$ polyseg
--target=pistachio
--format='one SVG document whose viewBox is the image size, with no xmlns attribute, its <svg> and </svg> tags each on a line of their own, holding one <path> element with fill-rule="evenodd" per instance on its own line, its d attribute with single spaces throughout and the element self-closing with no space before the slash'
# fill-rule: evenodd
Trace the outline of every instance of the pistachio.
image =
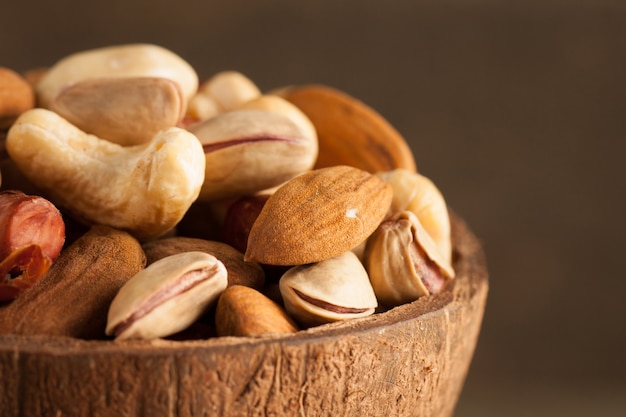
<svg viewBox="0 0 626 417">
<path fill-rule="evenodd" d="M 354 252 L 349 251 L 335 257 L 312 264 L 295 266 L 287 271 L 281 278 L 279 284 L 280 291 L 287 311 L 297 322 L 306 327 L 314 326 L 335 321 L 367 316 L 373 314 L 377 306 L 377 301 L 366 271 Z"/>
<path fill-rule="evenodd" d="M 311 168 L 315 162 L 317 146 L 311 137 L 287 117 L 278 113 L 264 110 L 238 110 L 225 113 L 200 123 L 192 125 L 189 129 L 200 141 L 204 149 L 206 160 L 205 177 L 200 194 L 200 200 L 216 200 L 241 196 L 255 193 L 282 183 Z"/>
<path fill-rule="evenodd" d="M 181 120 L 185 112 L 186 104 L 179 85 L 170 79 L 153 77 L 125 77 L 123 78 L 107 78 L 89 79 L 72 84 L 62 89 L 50 105 L 51 109 L 85 132 L 124 146 L 142 144 L 148 142 L 160 131 L 177 125 Z"/>
<path fill-rule="evenodd" d="M 360 244 L 373 232 L 383 219 L 389 208 L 392 196 L 391 187 L 381 179 L 360 169 L 346 166 L 337 166 L 307 172 L 291 180 L 275 191 L 266 202 L 250 231 L 245 259 L 271 265 L 298 265 L 316 262 L 333 257 L 350 250 Z"/>
<path fill-rule="evenodd" d="M 202 252 L 185 252 L 163 258 L 153 263 L 132 277 L 119 291 L 111 303 L 107 320 L 106 335 L 113 335 L 118 339 L 138 338 L 149 339 L 167 336 L 185 329 L 200 317 L 210 306 L 227 286 L 227 271 L 223 264 L 213 256 Z"/>
<path fill-rule="evenodd" d="M 283 334 L 294 333 L 298 331 L 298 327 L 280 306 L 260 292 L 248 287 L 236 285 L 228 288 L 220 296 L 216 307 L 215 320 L 218 336 L 259 336 L 271 334 Z"/>
<path fill-rule="evenodd" d="M 298 126 L 300 130 L 309 140 L 309 145 L 314 148 L 314 153 L 317 158 L 318 148 L 318 142 L 316 130 L 309 118 L 296 106 L 285 99 L 276 95 L 264 94 L 244 102 L 235 109 L 240 110 L 265 110 L 281 114 L 285 116 Z"/>
<path fill-rule="evenodd" d="M 387 307 L 391 307 L 413 301 L 420 297 L 439 292 L 445 284 L 446 280 L 454 277 L 454 271 L 451 265 L 446 262 L 439 249 L 422 226 L 416 215 L 409 211 L 403 211 L 395 214 L 380 225 L 367 241 L 364 256 L 364 263 L 379 302 Z"/>
<path fill-rule="evenodd" d="M 393 190 L 393 197 L 390 209 L 390 215 L 403 211 L 411 211 L 416 215 L 420 223 L 438 247 L 441 254 L 447 264 L 451 264 L 452 249 L 450 220 L 446 202 L 441 192 L 431 180 L 423 175 L 403 169 L 390 170 L 376 174 L 391 185 Z"/>
<path fill-rule="evenodd" d="M 243 253 L 227 244 L 222 242 L 182 236 L 173 236 L 154 240 L 147 242 L 142 245 L 149 265 L 165 257 L 184 252 L 198 251 L 207 253 L 214 256 L 223 263 L 227 270 L 228 274 L 228 286 L 243 285 L 253 288 L 258 289 L 262 288 L 265 282 L 265 275 L 263 270 L 257 263 L 251 262 L 245 262 L 243 259 Z"/>
<path fill-rule="evenodd" d="M 48 108 L 61 90 L 72 84 L 89 79 L 108 77 L 160 77 L 170 79 L 180 86 L 185 103 L 196 93 L 198 86 L 198 77 L 194 69 L 183 59 L 169 50 L 159 46 L 150 44 L 125 44 L 127 45 L 112 46 L 77 52 L 62 59 L 49 68 L 36 85 L 37 98 L 41 107 Z"/>
</svg>

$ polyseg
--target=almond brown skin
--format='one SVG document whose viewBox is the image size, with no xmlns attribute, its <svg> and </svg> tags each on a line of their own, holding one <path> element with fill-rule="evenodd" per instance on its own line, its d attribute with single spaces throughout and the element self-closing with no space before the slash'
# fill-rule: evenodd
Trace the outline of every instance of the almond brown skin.
<svg viewBox="0 0 626 417">
<path fill-rule="evenodd" d="M 154 240 L 143 244 L 143 248 L 147 258 L 148 265 L 158 260 L 168 256 L 184 252 L 195 251 L 205 252 L 214 256 L 223 263 L 228 272 L 228 286 L 238 285 L 242 285 L 257 289 L 261 289 L 265 282 L 265 274 L 262 268 L 258 264 L 244 261 L 242 253 L 228 244 L 222 242 L 182 236 L 171 237 Z"/>
<path fill-rule="evenodd" d="M 12 123 L 21 113 L 34 107 L 35 103 L 35 96 L 33 88 L 24 77 L 12 70 L 4 67 L 0 67 L 0 130 L 9 128 Z"/>
<path fill-rule="evenodd" d="M 298 331 L 298 327 L 295 323 L 279 305 L 263 294 L 251 288 L 237 285 L 228 288 L 221 294 L 216 307 L 215 321 L 218 336 L 260 336 L 270 334 L 281 334 L 294 333 Z"/>
<path fill-rule="evenodd" d="M 401 168 L 416 172 L 416 163 L 411 150 L 404 138 L 382 115 L 368 105 L 344 92 L 328 86 L 315 84 L 289 87 L 279 91 L 278 94 L 296 106 L 311 120 L 318 134 L 319 152 L 315 168 L 328 167 L 338 165 L 348 165 L 373 173 Z"/>
<path fill-rule="evenodd" d="M 0 328 L 2 332 L 26 335 L 48 335 L 65 336 L 84 339 L 104 339 L 108 308 L 111 302 L 123 284 L 146 266 L 146 257 L 138 241 L 128 233 L 104 226 L 94 226 L 85 234 L 64 250 L 45 276 L 11 303 L 0 309 Z"/>
<path fill-rule="evenodd" d="M 352 249 L 364 241 L 376 228 L 384 218 L 391 204 L 392 192 L 391 186 L 377 177 L 363 170 L 347 166 L 337 166 L 310 171 L 297 177 L 282 186 L 269 198 L 251 229 L 249 236 L 245 259 L 263 264 L 278 265 L 298 265 L 316 262 L 333 257 Z"/>
</svg>

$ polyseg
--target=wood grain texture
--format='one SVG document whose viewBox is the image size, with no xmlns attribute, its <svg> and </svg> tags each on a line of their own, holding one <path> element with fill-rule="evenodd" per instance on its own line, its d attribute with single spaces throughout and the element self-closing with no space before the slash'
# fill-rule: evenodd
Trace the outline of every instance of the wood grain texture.
<svg viewBox="0 0 626 417">
<path fill-rule="evenodd" d="M 9 335 L 0 335 L 0 373 L 4 382 L 0 386 L 0 409 L 5 417 L 58 416 L 164 416 L 169 417 L 228 416 L 425 416 L 442 417 L 451 416 L 465 379 L 479 333 L 488 291 L 488 281 L 485 259 L 479 242 L 462 221 L 453 216 L 453 236 L 457 277 L 444 292 L 368 318 L 321 326 L 293 335 L 262 338 L 228 338 L 181 342 L 171 341 L 135 342 L 84 341 L 70 338 Z"/>
</svg>

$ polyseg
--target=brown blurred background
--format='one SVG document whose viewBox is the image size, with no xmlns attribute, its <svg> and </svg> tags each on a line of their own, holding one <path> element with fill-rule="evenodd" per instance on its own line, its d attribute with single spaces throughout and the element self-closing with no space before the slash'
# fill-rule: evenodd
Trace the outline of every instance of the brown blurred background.
<svg viewBox="0 0 626 417">
<path fill-rule="evenodd" d="M 491 274 L 489 302 L 478 347 L 456 416 L 622 416 L 626 411 L 626 295 L 625 261 L 626 209 L 626 3 L 615 1 L 548 1 L 514 2 L 462 1 L 260 1 L 141 0 L 133 1 L 5 1 L 0 9 L 0 65 L 20 70 L 49 65 L 72 52 L 113 44 L 147 41 L 165 46 L 187 59 L 204 79 L 219 70 L 236 69 L 251 77 L 264 91 L 289 84 L 324 83 L 346 91 L 374 107 L 404 134 L 414 151 L 420 171 L 435 181 L 451 206 L 465 218 L 483 242 Z"/>
</svg>

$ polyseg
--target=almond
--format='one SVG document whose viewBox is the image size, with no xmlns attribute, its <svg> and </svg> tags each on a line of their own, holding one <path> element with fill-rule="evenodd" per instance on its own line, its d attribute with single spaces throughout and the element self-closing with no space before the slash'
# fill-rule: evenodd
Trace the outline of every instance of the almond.
<svg viewBox="0 0 626 417">
<path fill-rule="evenodd" d="M 92 226 L 92 228 L 63 251 L 46 274 L 17 298 L 0 311 L 0 327 L 2 333 L 11 333 L 25 335 L 40 335 L 63 336 L 84 339 L 104 339 L 109 305 L 121 287 L 132 277 L 145 267 L 146 257 L 138 241 L 128 233 L 105 226 Z"/>
<path fill-rule="evenodd" d="M 259 291 L 245 286 L 237 285 L 227 288 L 220 296 L 216 307 L 215 318 L 216 328 L 218 336 L 247 336 L 251 337 L 272 334 L 283 334 L 294 333 L 298 332 L 298 326 L 282 307 Z"/>
<path fill-rule="evenodd" d="M 312 122 L 318 134 L 319 154 L 315 168 L 328 167 L 338 165 L 348 165 L 373 173 L 401 168 L 416 172 L 416 164 L 411 150 L 404 138 L 381 114 L 361 101 L 339 90 L 323 85 L 304 85 L 284 88 L 275 93 L 298 107 Z"/>
<path fill-rule="evenodd" d="M 182 236 L 173 236 L 160 239 L 152 240 L 143 244 L 142 246 L 147 258 L 147 264 L 149 265 L 165 257 L 184 252 L 199 251 L 213 255 L 225 265 L 228 273 L 228 286 L 243 285 L 257 289 L 261 289 L 265 282 L 265 273 L 257 263 L 244 262 L 243 253 L 231 246 L 222 242 Z"/>
<path fill-rule="evenodd" d="M 0 130 L 9 128 L 13 122 L 21 113 L 34 107 L 35 103 L 35 97 L 33 89 L 28 83 L 26 79 L 14 71 L 8 68 L 0 67 Z"/>
<path fill-rule="evenodd" d="M 349 250 L 363 242 L 376 228 L 383 219 L 391 204 L 392 190 L 390 186 L 378 177 L 360 169 L 347 166 L 336 166 L 311 171 L 298 176 L 282 186 L 269 198 L 251 229 L 245 256 L 245 261 L 255 261 L 262 264 L 281 265 L 298 265 L 316 262 L 331 258 Z"/>
</svg>

